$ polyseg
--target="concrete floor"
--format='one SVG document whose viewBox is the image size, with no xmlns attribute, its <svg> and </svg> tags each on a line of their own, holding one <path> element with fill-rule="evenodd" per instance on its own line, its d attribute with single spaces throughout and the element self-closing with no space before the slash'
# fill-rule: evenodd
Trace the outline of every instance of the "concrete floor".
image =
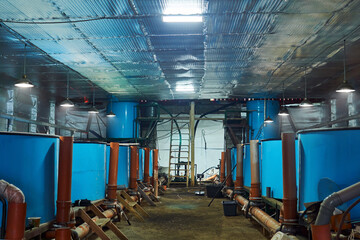
<svg viewBox="0 0 360 240">
<path fill-rule="evenodd" d="M 128 226 L 125 220 L 117 224 L 120 230 L 127 236 L 129 240 L 178 239 L 197 239 L 201 240 L 218 239 L 254 239 L 258 240 L 263 239 L 268 239 L 262 234 L 260 226 L 241 216 L 227 217 L 223 215 L 222 201 L 227 199 L 215 199 L 210 207 L 207 206 L 211 199 L 204 196 L 197 196 L 193 193 L 199 189 L 174 188 L 168 188 L 165 194 L 161 196 L 161 201 L 155 208 L 143 203 L 144 208 L 151 216 L 142 223 L 129 213 L 132 225 Z M 116 238 L 111 231 L 107 231 L 108 236 L 115 240 Z M 100 239 L 93 236 L 91 239 Z"/>
</svg>

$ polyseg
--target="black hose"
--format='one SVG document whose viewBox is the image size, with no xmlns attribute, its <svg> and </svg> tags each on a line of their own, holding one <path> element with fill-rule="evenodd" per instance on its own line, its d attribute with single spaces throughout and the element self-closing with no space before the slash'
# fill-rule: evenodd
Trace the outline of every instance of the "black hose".
<svg viewBox="0 0 360 240">
<path fill-rule="evenodd" d="M 212 110 L 208 112 L 204 113 L 202 115 L 201 114 L 199 118 L 202 118 L 203 117 L 209 114 L 211 114 L 219 111 L 233 105 L 237 104 L 239 102 L 235 102 L 225 105 L 221 106 L 221 107 L 214 110 Z M 196 134 L 197 126 L 198 126 L 200 119 L 199 119 L 196 122 L 194 130 L 194 137 Z"/>
<path fill-rule="evenodd" d="M 358 199 L 347 208 L 343 214 L 343 215 L 340 222 L 336 236 L 336 240 L 339 240 L 340 239 L 340 235 L 343 224 L 344 224 L 346 215 L 350 212 L 350 210 L 356 206 L 360 201 L 360 198 Z"/>
<path fill-rule="evenodd" d="M 4 239 L 5 237 L 5 225 L 7 213 L 7 206 L 5 198 L 4 198 L 0 196 L 0 200 L 2 203 L 2 213 L 1 226 L 0 239 Z"/>
</svg>

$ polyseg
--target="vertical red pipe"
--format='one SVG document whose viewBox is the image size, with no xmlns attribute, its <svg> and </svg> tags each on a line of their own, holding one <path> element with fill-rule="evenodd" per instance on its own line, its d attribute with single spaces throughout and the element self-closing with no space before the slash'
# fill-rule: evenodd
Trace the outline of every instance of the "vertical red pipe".
<svg viewBox="0 0 360 240">
<path fill-rule="evenodd" d="M 119 147 L 119 143 L 111 142 L 110 145 L 110 157 L 109 170 L 109 174 L 108 179 L 109 177 L 108 184 L 108 199 L 111 200 L 116 200 L 117 182 L 118 167 Z"/>
<path fill-rule="evenodd" d="M 70 228 L 59 228 L 55 230 L 55 239 L 58 240 L 71 240 L 71 233 Z"/>
<path fill-rule="evenodd" d="M 233 182 L 232 180 L 232 176 L 231 169 L 232 171 L 231 162 L 231 149 L 227 149 L 226 152 L 226 170 L 227 174 L 226 175 L 227 179 L 226 186 L 231 187 Z"/>
<path fill-rule="evenodd" d="M 258 140 L 251 140 L 250 143 L 250 148 L 251 168 L 251 181 L 250 194 L 250 198 L 248 198 L 252 201 L 257 201 L 261 200 L 260 181 L 259 161 L 259 145 Z"/>
<path fill-rule="evenodd" d="M 220 170 L 220 182 L 224 182 L 225 178 L 225 152 L 221 152 Z"/>
<path fill-rule="evenodd" d="M 57 223 L 61 225 L 66 226 L 68 222 L 70 222 L 71 195 L 72 166 L 73 146 L 73 137 L 65 137 L 61 136 L 60 139 L 59 165 L 58 180 L 58 184 L 57 207 L 57 212 L 56 219 Z"/>
<path fill-rule="evenodd" d="M 154 186 L 155 191 L 154 193 L 157 198 L 158 194 L 158 149 L 154 149 L 153 152 L 153 171 L 154 183 L 153 187 Z"/>
<path fill-rule="evenodd" d="M 138 155 L 138 151 L 137 146 L 130 146 L 130 179 L 129 188 L 132 189 L 137 189 L 137 173 Z"/>
<path fill-rule="evenodd" d="M 150 165 L 149 167 L 150 159 L 150 149 L 148 148 L 143 149 L 145 150 L 144 168 L 144 183 L 146 184 L 150 184 L 150 178 L 149 171 Z"/>
<path fill-rule="evenodd" d="M 236 173 L 235 190 L 239 190 L 243 189 L 243 145 L 241 144 L 237 144 L 237 162 Z"/>
<path fill-rule="evenodd" d="M 284 219 L 284 223 L 297 223 L 297 195 L 296 188 L 297 190 L 296 181 L 296 173 L 295 150 L 295 133 L 282 133 L 282 147 L 283 169 L 283 195 Z"/>
<path fill-rule="evenodd" d="M 24 236 L 25 229 L 26 207 L 26 203 L 9 202 L 8 204 L 7 223 L 5 239 L 22 240 Z M 5 219 L 1 220 L 5 222 Z"/>
</svg>

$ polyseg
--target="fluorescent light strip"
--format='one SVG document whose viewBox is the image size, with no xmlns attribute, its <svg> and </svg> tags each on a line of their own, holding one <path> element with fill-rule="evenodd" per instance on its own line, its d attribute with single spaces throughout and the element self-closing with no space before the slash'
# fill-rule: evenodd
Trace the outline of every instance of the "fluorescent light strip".
<svg viewBox="0 0 360 240">
<path fill-rule="evenodd" d="M 201 22 L 203 21 L 203 17 L 201 16 L 163 16 L 162 18 L 163 22 L 172 22 L 174 23 L 179 22 L 177 23 L 186 22 Z"/>
</svg>

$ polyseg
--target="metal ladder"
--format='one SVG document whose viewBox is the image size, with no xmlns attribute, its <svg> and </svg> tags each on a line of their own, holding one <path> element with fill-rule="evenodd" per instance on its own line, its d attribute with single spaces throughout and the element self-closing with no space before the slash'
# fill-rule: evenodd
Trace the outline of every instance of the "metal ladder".
<svg viewBox="0 0 360 240">
<path fill-rule="evenodd" d="M 168 183 L 168 187 L 171 184 L 186 184 L 187 188 L 189 183 L 190 169 L 190 134 L 189 121 L 184 121 L 177 120 L 177 123 L 180 129 L 180 135 L 178 129 L 173 125 L 176 125 L 173 119 L 171 122 L 170 148 L 169 155 L 169 160 Z"/>
</svg>

